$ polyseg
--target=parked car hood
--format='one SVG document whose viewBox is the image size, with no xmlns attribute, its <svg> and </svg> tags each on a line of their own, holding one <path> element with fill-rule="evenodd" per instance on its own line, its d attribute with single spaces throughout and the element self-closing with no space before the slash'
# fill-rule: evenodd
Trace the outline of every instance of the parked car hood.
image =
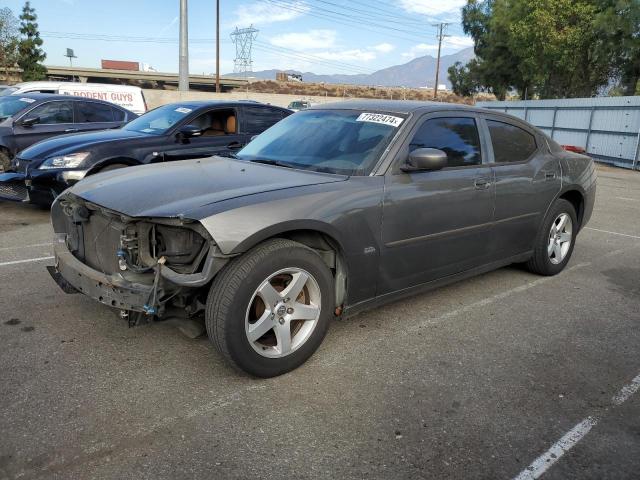
<svg viewBox="0 0 640 480">
<path fill-rule="evenodd" d="M 38 160 L 42 160 L 53 155 L 66 154 L 81 151 L 101 143 L 117 140 L 125 140 L 133 138 L 148 137 L 146 134 L 133 131 L 118 129 L 94 131 L 92 132 L 57 136 L 37 143 L 27 148 L 19 153 L 19 157 L 29 161 Z"/>
<path fill-rule="evenodd" d="M 220 157 L 211 157 L 203 159 L 162 163 L 125 168 L 93 175 L 75 185 L 68 192 L 95 204 L 132 217 L 189 217 L 188 212 L 202 206 L 239 197 L 282 189 L 342 181 L 349 177 L 279 167 Z"/>
</svg>

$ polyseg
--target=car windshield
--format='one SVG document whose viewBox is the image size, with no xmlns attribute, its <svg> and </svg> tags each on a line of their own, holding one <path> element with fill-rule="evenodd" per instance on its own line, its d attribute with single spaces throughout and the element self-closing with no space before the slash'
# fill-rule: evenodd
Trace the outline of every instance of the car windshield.
<svg viewBox="0 0 640 480">
<path fill-rule="evenodd" d="M 190 106 L 172 104 L 159 107 L 146 113 L 130 122 L 122 129 L 132 131 L 155 135 L 162 135 L 194 110 Z"/>
<path fill-rule="evenodd" d="M 15 96 L 8 96 L 0 98 L 0 121 L 4 120 L 16 114 L 26 108 L 36 100 L 30 98 Z"/>
<path fill-rule="evenodd" d="M 14 87 L 2 87 L 0 90 L 0 96 L 6 96 L 10 95 L 18 90 L 18 88 Z"/>
<path fill-rule="evenodd" d="M 349 110 L 312 110 L 299 112 L 284 119 L 257 137 L 235 155 L 242 160 L 276 164 L 296 168 L 346 175 L 365 175 L 369 174 L 396 133 L 404 118 L 396 114 L 374 113 Z"/>
</svg>

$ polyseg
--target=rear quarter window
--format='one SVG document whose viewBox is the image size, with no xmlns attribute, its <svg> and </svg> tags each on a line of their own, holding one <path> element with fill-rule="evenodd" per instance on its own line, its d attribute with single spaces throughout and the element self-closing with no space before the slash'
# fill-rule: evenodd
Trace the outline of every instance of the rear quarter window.
<svg viewBox="0 0 640 480">
<path fill-rule="evenodd" d="M 492 120 L 487 120 L 487 124 L 491 139 L 494 155 L 494 163 L 511 163 L 527 161 L 537 150 L 537 146 L 535 138 L 532 134 L 517 126 L 508 123 Z"/>
</svg>

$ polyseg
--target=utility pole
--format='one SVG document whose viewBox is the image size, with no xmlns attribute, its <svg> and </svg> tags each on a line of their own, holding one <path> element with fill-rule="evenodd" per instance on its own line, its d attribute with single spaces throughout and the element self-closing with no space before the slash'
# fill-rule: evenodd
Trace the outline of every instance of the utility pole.
<svg viewBox="0 0 640 480">
<path fill-rule="evenodd" d="M 449 37 L 445 33 L 447 27 L 450 23 L 439 23 L 439 24 L 432 25 L 438 27 L 438 32 L 437 36 L 438 42 L 438 49 L 437 60 L 435 81 L 434 92 L 434 100 L 437 99 L 439 78 L 439 74 L 441 54 L 441 50 L 442 42 L 444 38 Z"/>
<path fill-rule="evenodd" d="M 179 78 L 178 91 L 189 91 L 189 85 L 188 42 L 188 23 L 187 0 L 180 0 L 180 22 L 179 45 Z"/>
<path fill-rule="evenodd" d="M 219 36 L 220 30 L 220 0 L 216 0 L 216 93 L 220 93 L 220 34 Z"/>
</svg>

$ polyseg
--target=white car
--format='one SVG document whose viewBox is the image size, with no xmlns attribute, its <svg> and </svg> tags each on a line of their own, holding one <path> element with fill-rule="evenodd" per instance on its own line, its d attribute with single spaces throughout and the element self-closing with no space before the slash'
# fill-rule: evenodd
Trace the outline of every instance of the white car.
<svg viewBox="0 0 640 480">
<path fill-rule="evenodd" d="M 144 114 L 147 110 L 146 102 L 141 88 L 133 86 L 92 83 L 67 82 L 34 81 L 21 83 L 11 86 L 0 91 L 0 95 L 18 95 L 28 93 L 47 93 L 71 95 L 107 101 L 118 105 L 139 115 Z"/>
</svg>

